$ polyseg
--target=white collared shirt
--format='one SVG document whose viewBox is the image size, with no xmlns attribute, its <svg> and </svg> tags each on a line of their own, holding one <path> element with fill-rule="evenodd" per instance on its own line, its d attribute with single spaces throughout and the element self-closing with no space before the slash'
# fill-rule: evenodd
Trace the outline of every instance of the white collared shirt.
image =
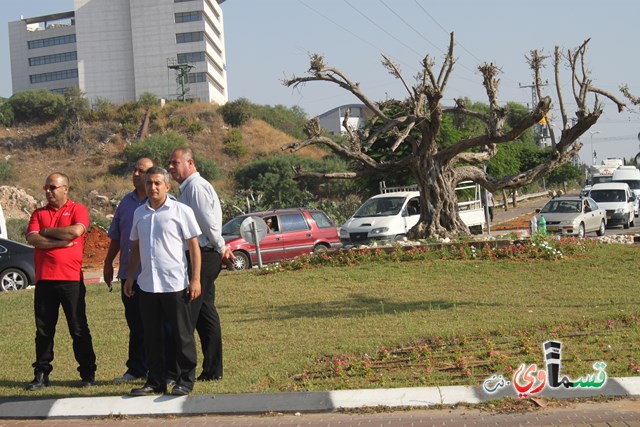
<svg viewBox="0 0 640 427">
<path fill-rule="evenodd" d="M 187 268 L 187 262 L 183 246 L 185 241 L 201 234 L 192 209 L 188 206 L 167 197 L 165 203 L 155 211 L 148 202 L 136 209 L 130 236 L 131 240 L 138 240 L 140 249 L 141 272 L 137 280 L 138 284 L 143 291 L 156 293 L 175 292 L 185 289 L 188 285 Z"/>
</svg>

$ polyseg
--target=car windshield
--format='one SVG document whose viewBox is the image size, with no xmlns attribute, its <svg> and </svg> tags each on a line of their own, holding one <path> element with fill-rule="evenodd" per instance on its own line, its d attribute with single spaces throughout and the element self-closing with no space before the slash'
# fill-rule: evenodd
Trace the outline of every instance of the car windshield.
<svg viewBox="0 0 640 427">
<path fill-rule="evenodd" d="M 577 200 L 552 200 L 545 205 L 541 211 L 541 213 L 576 213 L 581 211 L 581 202 Z"/>
<path fill-rule="evenodd" d="M 618 182 L 627 183 L 632 190 L 636 189 L 640 189 L 640 180 L 617 180 L 614 182 Z"/>
<path fill-rule="evenodd" d="M 382 198 L 375 198 L 367 200 L 356 212 L 353 217 L 357 218 L 364 217 L 376 217 L 397 215 L 400 211 L 406 199 L 405 197 L 386 197 Z"/>
<path fill-rule="evenodd" d="M 590 193 L 590 197 L 596 201 L 596 202 L 600 202 L 604 203 L 609 202 L 624 202 L 626 199 L 624 190 L 592 190 Z"/>
<path fill-rule="evenodd" d="M 595 176 L 597 177 L 592 177 L 591 182 L 591 184 L 604 183 L 612 182 L 612 176 Z"/>
<path fill-rule="evenodd" d="M 240 236 L 240 227 L 242 223 L 246 218 L 246 216 L 240 216 L 234 218 L 223 225 L 222 230 L 222 236 Z"/>
</svg>

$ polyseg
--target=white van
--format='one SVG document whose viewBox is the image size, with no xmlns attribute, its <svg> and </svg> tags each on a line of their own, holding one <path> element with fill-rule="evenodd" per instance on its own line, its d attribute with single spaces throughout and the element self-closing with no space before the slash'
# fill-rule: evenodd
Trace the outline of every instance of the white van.
<svg viewBox="0 0 640 427">
<path fill-rule="evenodd" d="M 339 229 L 339 237 L 343 245 L 365 243 L 372 241 L 401 241 L 406 237 L 406 233 L 419 221 L 420 208 L 419 193 L 415 186 L 395 187 L 387 187 L 381 182 L 381 193 L 368 199 Z M 485 221 L 484 211 L 480 198 L 480 186 L 469 182 L 463 182 L 456 190 L 459 200 L 465 200 L 458 203 L 460 216 L 471 231 L 481 235 Z"/>
<path fill-rule="evenodd" d="M 614 225 L 622 225 L 626 230 L 634 225 L 636 199 L 635 195 L 631 190 L 628 184 L 620 182 L 593 184 L 588 196 L 596 201 L 598 205 L 606 210 L 607 222 L 607 226 Z"/>
<path fill-rule="evenodd" d="M 613 172 L 612 177 L 612 182 L 620 182 L 628 184 L 630 188 L 634 193 L 636 197 L 635 213 L 635 217 L 638 217 L 640 212 L 640 171 L 634 166 L 626 165 L 628 166 L 620 166 Z"/>
<path fill-rule="evenodd" d="M 3 210 L 1 204 L 0 206 L 0 238 L 8 239 L 8 234 L 7 229 L 6 222 Z"/>
</svg>

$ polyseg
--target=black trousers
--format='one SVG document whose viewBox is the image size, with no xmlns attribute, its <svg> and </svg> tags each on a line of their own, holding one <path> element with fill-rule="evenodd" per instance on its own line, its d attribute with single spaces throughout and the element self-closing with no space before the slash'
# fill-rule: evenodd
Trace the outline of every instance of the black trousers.
<svg viewBox="0 0 640 427">
<path fill-rule="evenodd" d="M 202 257 L 201 268 L 201 283 L 202 291 L 201 296 L 190 303 L 191 318 L 200 339 L 203 356 L 202 375 L 213 378 L 223 378 L 223 358 L 221 328 L 220 319 L 215 304 L 215 281 L 221 270 L 221 254 L 208 248 L 202 248 L 201 253 Z M 191 265 L 189 261 L 188 273 L 191 278 Z"/>
<path fill-rule="evenodd" d="M 42 372 L 49 374 L 53 368 L 51 364 L 54 358 L 54 341 L 60 306 L 62 306 L 67 322 L 68 329 L 72 339 L 74 356 L 79 365 L 78 370 L 83 380 L 94 380 L 96 368 L 96 357 L 93 349 L 92 340 L 86 316 L 86 304 L 85 299 L 86 289 L 83 281 L 64 281 L 42 280 L 36 284 L 34 296 L 34 307 L 36 330 L 35 344 L 36 348 L 36 361 L 32 364 L 35 372 Z"/>
<path fill-rule="evenodd" d="M 139 300 L 140 290 L 136 280 L 133 284 L 133 291 L 136 293 L 131 297 L 127 297 L 124 293 L 125 280 L 121 280 L 121 298 L 124 308 L 125 316 L 129 331 L 128 358 L 126 364 L 128 373 L 136 377 L 142 377 L 146 376 L 148 370 L 145 358 L 144 341 L 144 330 L 140 311 Z"/>
<path fill-rule="evenodd" d="M 195 380 L 196 361 L 197 355 L 188 303 L 188 295 L 185 290 L 177 292 L 159 293 L 150 293 L 140 290 L 140 310 L 144 331 L 144 343 L 148 372 L 146 384 L 156 389 L 166 389 L 166 378 L 175 379 L 176 383 L 192 390 Z M 175 351 L 175 360 L 166 360 L 165 353 L 165 340 L 173 340 L 172 347 Z M 172 331 L 171 336 L 167 336 L 163 326 L 166 321 Z M 175 376 L 171 372 L 176 369 Z"/>
</svg>

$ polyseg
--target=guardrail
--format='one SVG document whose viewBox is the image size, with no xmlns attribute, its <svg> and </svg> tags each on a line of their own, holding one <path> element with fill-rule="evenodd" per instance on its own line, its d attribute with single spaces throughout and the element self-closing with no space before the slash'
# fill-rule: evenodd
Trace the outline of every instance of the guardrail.
<svg viewBox="0 0 640 427">
<path fill-rule="evenodd" d="M 540 192 L 534 193 L 532 193 L 516 196 L 516 201 L 519 202 L 525 200 L 549 195 L 549 190 Z M 494 195 L 494 205 L 495 207 L 499 207 L 504 205 L 504 200 L 496 200 L 495 193 Z M 507 198 L 511 201 L 512 200 L 512 196 Z"/>
</svg>

